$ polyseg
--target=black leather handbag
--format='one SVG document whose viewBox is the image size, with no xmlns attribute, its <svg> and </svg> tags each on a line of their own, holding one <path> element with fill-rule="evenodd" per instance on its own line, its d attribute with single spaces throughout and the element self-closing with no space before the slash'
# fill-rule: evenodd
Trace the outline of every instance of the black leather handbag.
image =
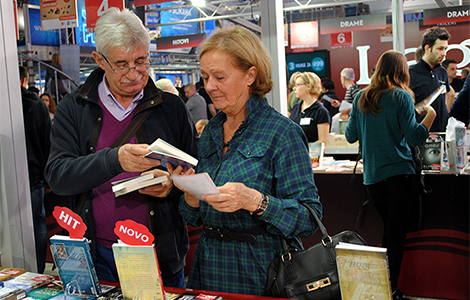
<svg viewBox="0 0 470 300">
<path fill-rule="evenodd" d="M 334 300 L 341 299 L 339 280 L 336 263 L 336 257 L 335 246 L 340 242 L 366 245 L 364 239 L 355 232 L 351 231 L 344 231 L 332 237 L 329 236 L 326 229 L 319 219 L 314 210 L 307 205 L 303 205 L 317 224 L 322 236 L 322 241 L 306 250 L 298 251 L 289 240 L 282 239 L 283 254 L 272 261 L 269 267 L 268 272 L 267 282 L 264 294 L 268 296 L 283 298 L 302 299 Z"/>
</svg>

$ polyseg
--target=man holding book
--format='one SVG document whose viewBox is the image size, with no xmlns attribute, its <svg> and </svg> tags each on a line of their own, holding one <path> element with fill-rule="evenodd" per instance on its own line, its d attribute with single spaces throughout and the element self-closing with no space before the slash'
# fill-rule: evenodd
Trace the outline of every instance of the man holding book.
<svg viewBox="0 0 470 300">
<path fill-rule="evenodd" d="M 100 68 L 94 70 L 80 89 L 66 96 L 57 110 L 51 137 L 52 147 L 45 173 L 51 187 L 57 194 L 74 196 L 73 209 L 80 214 L 87 226 L 86 237 L 92 240 L 91 247 L 99 279 L 110 281 L 119 281 L 111 247 L 117 240 L 114 230 L 115 222 L 130 219 L 148 227 L 154 236 L 164 285 L 168 286 L 183 287 L 185 256 L 189 248 L 186 226 L 178 211 L 178 202 L 181 192 L 168 180 L 162 184 L 149 187 L 117 197 L 113 193 L 111 183 L 139 175 L 143 172 L 160 166 L 160 161 L 146 157 L 148 144 L 160 138 L 191 155 L 196 155 L 197 134 L 188 111 L 181 99 L 169 93 L 162 93 L 149 78 L 149 34 L 139 18 L 128 9 L 109 8 L 97 22 L 95 30 L 96 51 L 92 55 Z M 169 174 L 159 169 L 153 169 L 155 177 Z"/>
</svg>

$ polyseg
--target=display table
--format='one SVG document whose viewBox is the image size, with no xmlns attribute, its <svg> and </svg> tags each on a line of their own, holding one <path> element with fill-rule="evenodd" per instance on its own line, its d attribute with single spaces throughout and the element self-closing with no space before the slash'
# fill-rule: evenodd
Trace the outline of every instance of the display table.
<svg viewBox="0 0 470 300">
<path fill-rule="evenodd" d="M 399 285 L 400 289 L 407 295 L 412 296 L 445 299 L 470 299 L 469 256 L 470 236 L 469 175 L 431 174 L 425 174 L 425 186 L 433 191 L 423 197 L 420 222 L 420 214 L 419 203 L 415 203 L 409 226 Z M 315 182 L 318 188 L 320 199 L 323 205 L 323 222 L 330 235 L 334 235 L 344 230 L 356 230 L 366 240 L 369 245 L 380 245 L 383 227 L 380 217 L 373 204 L 369 202 L 362 206 L 366 193 L 365 189 L 362 183 L 362 174 L 356 174 L 353 181 L 351 172 L 345 173 L 323 173 L 314 174 Z M 303 240 L 304 246 L 308 247 L 319 242 L 321 237 L 318 231 L 311 237 Z"/>
<path fill-rule="evenodd" d="M 192 294 L 198 294 L 202 293 L 210 295 L 215 295 L 220 296 L 225 300 L 245 300 L 243 299 L 250 300 L 250 299 L 257 300 L 284 300 L 287 298 L 279 298 L 269 297 L 250 295 L 241 294 L 237 294 L 218 292 L 214 292 L 201 290 L 183 289 L 179 288 L 165 287 L 165 291 L 167 292 L 179 294 L 187 293 Z"/>
</svg>

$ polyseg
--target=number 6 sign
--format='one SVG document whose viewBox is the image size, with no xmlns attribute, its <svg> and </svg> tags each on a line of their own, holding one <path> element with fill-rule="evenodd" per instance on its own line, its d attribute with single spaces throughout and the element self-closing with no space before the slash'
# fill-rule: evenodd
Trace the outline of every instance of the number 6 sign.
<svg viewBox="0 0 470 300">
<path fill-rule="evenodd" d="M 118 7 L 121 11 L 124 7 L 124 0 L 85 0 L 87 31 L 89 33 L 93 32 L 96 25 L 97 20 L 111 7 Z"/>
<path fill-rule="evenodd" d="M 341 33 L 337 33 L 331 34 L 331 48 L 343 48 L 352 47 L 352 32 L 343 32 Z"/>
</svg>

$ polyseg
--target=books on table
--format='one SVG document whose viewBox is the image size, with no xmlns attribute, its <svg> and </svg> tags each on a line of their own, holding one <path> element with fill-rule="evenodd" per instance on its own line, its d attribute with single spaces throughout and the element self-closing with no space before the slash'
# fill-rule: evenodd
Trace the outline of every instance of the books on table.
<svg viewBox="0 0 470 300">
<path fill-rule="evenodd" d="M 54 277 L 52 276 L 41 274 L 30 272 L 26 272 L 22 274 L 2 282 L 3 287 L 11 288 L 16 289 L 21 289 L 27 292 L 36 289 L 49 283 L 53 281 Z"/>
<path fill-rule="evenodd" d="M 156 159 L 161 161 L 161 165 L 165 167 L 167 163 L 171 163 L 175 169 L 178 165 L 183 165 L 184 169 L 188 169 L 193 167 L 197 165 L 198 160 L 190 155 L 179 149 L 173 146 L 160 138 L 159 138 L 146 149 L 153 151 L 145 156 L 146 157 Z"/>
<path fill-rule="evenodd" d="M 0 287 L 0 300 L 18 300 L 23 299 L 27 296 L 26 291 L 25 291 L 21 289 L 4 287 Z"/>
<path fill-rule="evenodd" d="M 313 169 L 314 168 L 322 166 L 322 162 L 324 154 L 325 146 L 325 144 L 321 142 L 310 142 L 312 143 L 308 143 L 309 149 L 309 154 L 311 161 Z"/>
<path fill-rule="evenodd" d="M 340 284 L 341 295 L 343 300 L 357 300 L 370 299 L 391 300 L 392 296 L 386 248 L 368 246 L 345 243 L 340 243 L 335 247 L 338 272 Z"/>
<path fill-rule="evenodd" d="M 67 236 L 55 235 L 50 238 L 51 244 L 51 251 L 59 272 L 59 275 L 63 283 L 66 295 L 87 295 L 98 296 L 102 293 L 100 283 L 99 283 L 88 242 L 87 238 L 78 239 L 74 239 Z"/>
<path fill-rule="evenodd" d="M 166 300 L 157 258 L 155 245 L 130 245 L 120 242 L 112 245 L 115 260 L 119 278 L 120 285 L 122 290 L 123 298 L 127 300 L 140 299 Z"/>
<path fill-rule="evenodd" d="M 112 190 L 116 197 L 144 188 L 149 186 L 161 184 L 169 179 L 165 176 L 155 177 L 153 173 L 142 175 L 122 180 L 114 182 L 112 182 L 113 188 L 112 186 Z"/>
</svg>

